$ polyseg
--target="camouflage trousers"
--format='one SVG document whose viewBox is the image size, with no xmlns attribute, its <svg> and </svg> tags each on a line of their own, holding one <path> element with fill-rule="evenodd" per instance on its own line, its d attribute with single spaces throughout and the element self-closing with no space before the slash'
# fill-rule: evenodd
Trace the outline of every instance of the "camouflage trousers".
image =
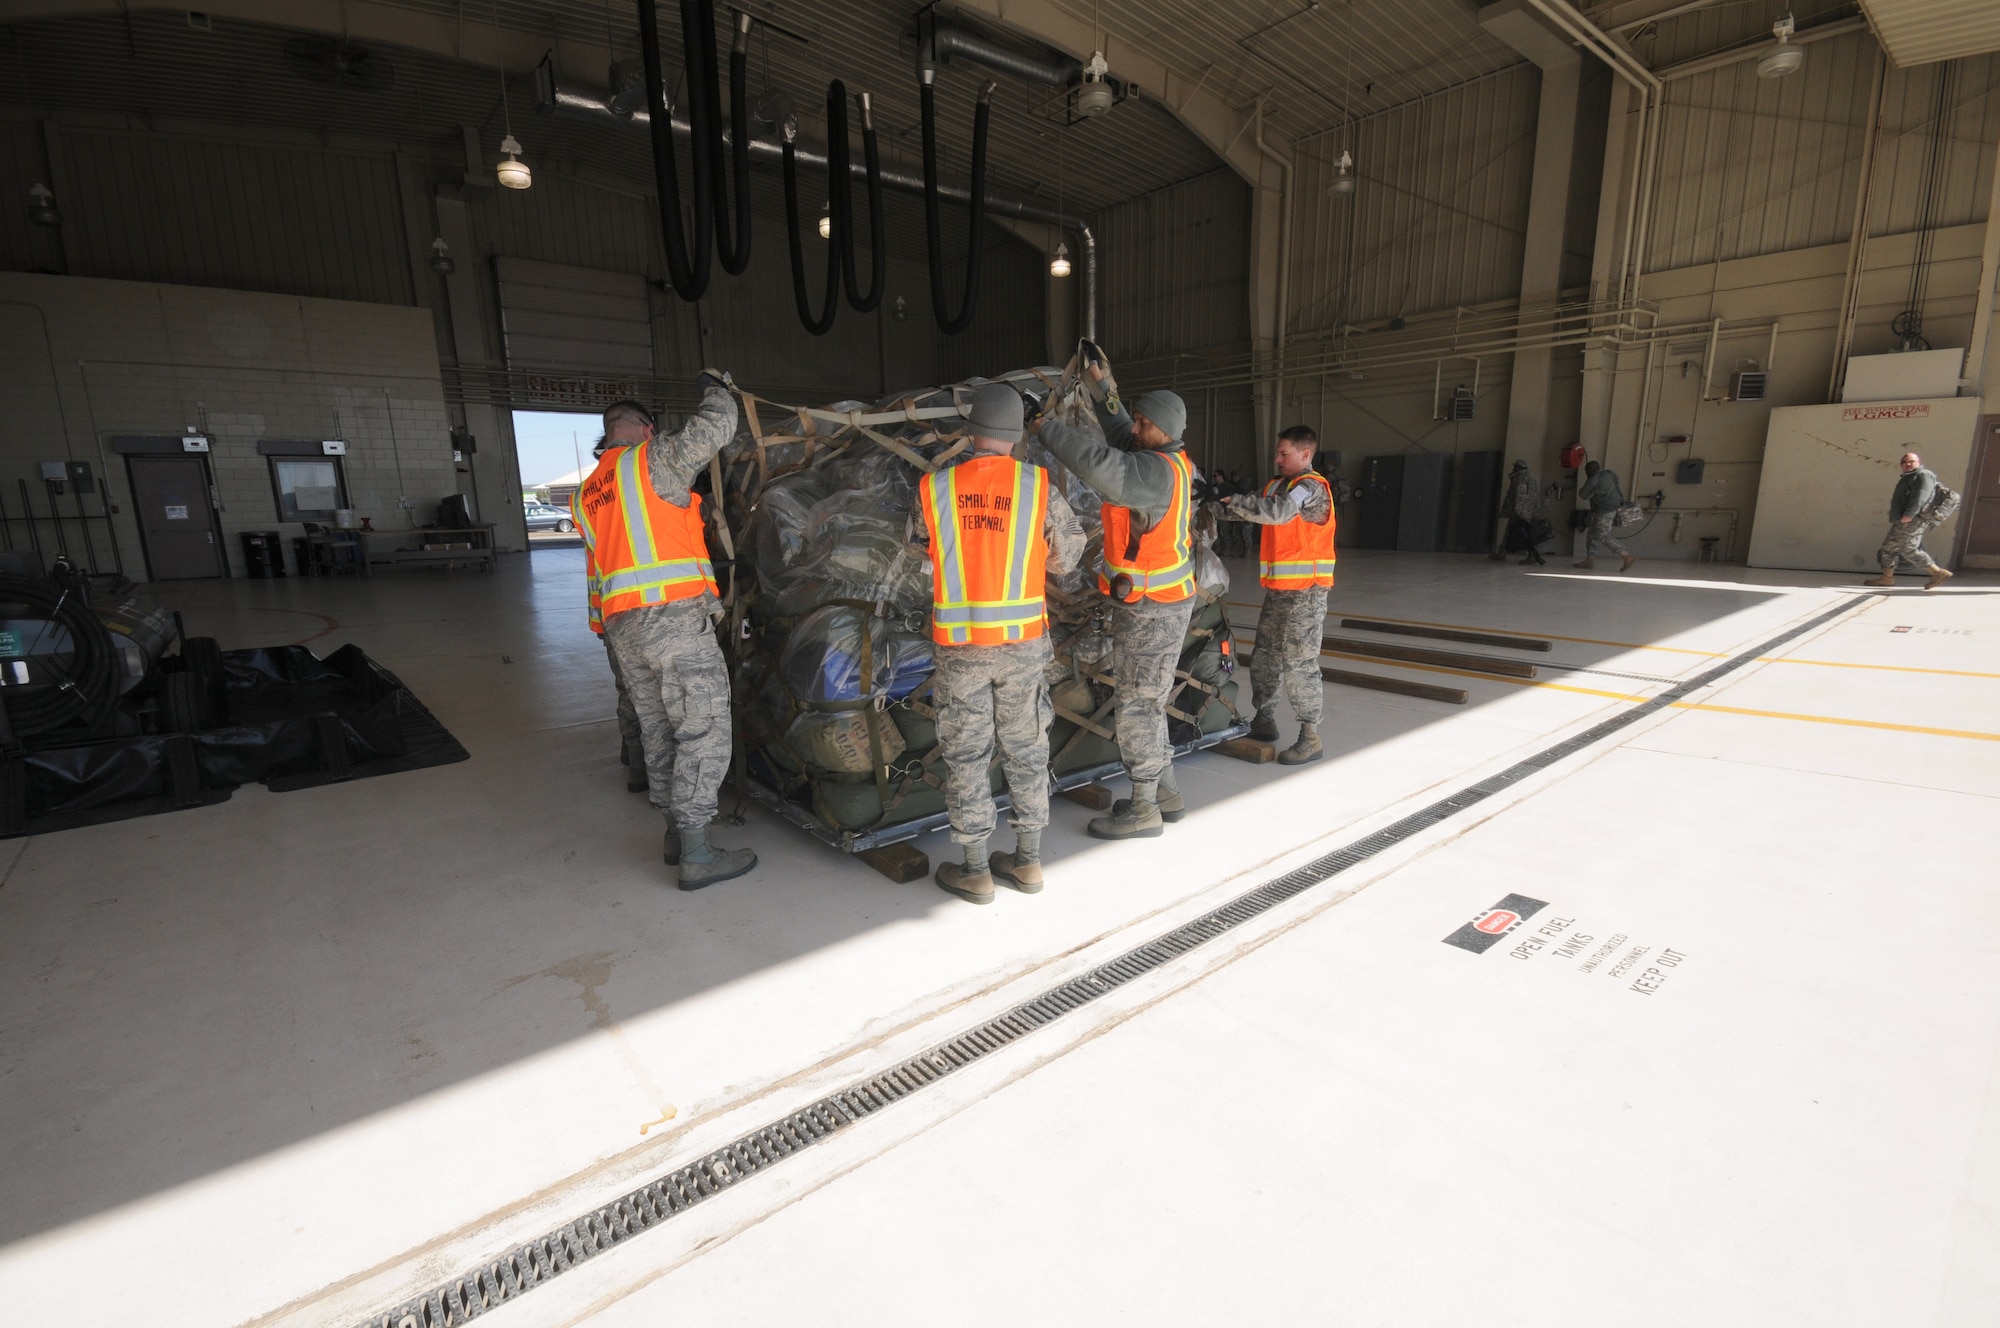
<svg viewBox="0 0 2000 1328">
<path fill-rule="evenodd" d="M 1913 517 L 1908 523 L 1892 522 L 1877 555 L 1878 565 L 1883 571 L 1894 572 L 1900 560 L 1906 560 L 1922 571 L 1929 572 L 1937 567 L 1935 560 L 1920 546 L 1932 527 L 1932 523 L 1920 517 Z"/>
<path fill-rule="evenodd" d="M 1313 587 L 1299 590 L 1266 590 L 1258 618 L 1255 649 L 1251 662 L 1254 707 L 1259 716 L 1273 716 L 1281 689 L 1300 723 L 1317 725 L 1322 718 L 1324 691 L 1319 662 L 1327 609 L 1328 587 Z"/>
<path fill-rule="evenodd" d="M 650 801 L 672 825 L 682 829 L 706 827 L 717 814 L 720 788 L 732 757 L 731 692 L 726 666 L 705 605 L 633 609 L 606 620 L 606 636 L 624 679 L 635 712 L 648 775 Z"/>
<path fill-rule="evenodd" d="M 1011 823 L 1019 830 L 1041 831 L 1049 821 L 1049 729 L 1054 713 L 1045 674 L 1053 653 L 1048 637 L 1007 645 L 933 647 L 936 664 L 932 685 L 940 753 L 946 766 L 946 798 L 953 842 L 974 845 L 988 840 L 997 823 L 990 779 L 996 744 L 1012 803 Z"/>
<path fill-rule="evenodd" d="M 1158 783 L 1168 790 L 1174 789 L 1166 704 L 1175 682 L 1175 672 L 1196 602 L 1193 598 L 1173 603 L 1141 602 L 1135 605 L 1115 604 L 1113 611 L 1113 675 L 1117 693 L 1116 732 L 1120 753 L 1130 778 L 1135 784 Z"/>
<path fill-rule="evenodd" d="M 1614 554 L 1624 557 L 1627 553 L 1626 547 L 1611 534 L 1616 512 L 1592 513 L 1589 529 L 1586 558 L 1601 553 Z"/>
<path fill-rule="evenodd" d="M 632 763 L 643 765 L 643 743 L 636 711 L 634 707 L 615 651 L 608 636 L 602 638 L 616 689 L 615 712 L 622 753 L 629 753 Z"/>
</svg>

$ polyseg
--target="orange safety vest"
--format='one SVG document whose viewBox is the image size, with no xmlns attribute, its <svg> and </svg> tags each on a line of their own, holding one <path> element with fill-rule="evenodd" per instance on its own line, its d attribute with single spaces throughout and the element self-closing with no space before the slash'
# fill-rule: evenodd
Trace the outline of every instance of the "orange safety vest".
<svg viewBox="0 0 2000 1328">
<path fill-rule="evenodd" d="M 1102 507 L 1104 574 L 1099 577 L 1099 591 L 1112 596 L 1112 579 L 1122 574 L 1131 577 L 1132 593 L 1127 604 L 1146 599 L 1164 603 L 1188 599 L 1196 593 L 1190 531 L 1193 467 L 1184 450 L 1156 453 L 1173 467 L 1174 487 L 1168 510 L 1151 530 L 1135 535 L 1132 511 L 1106 502 Z"/>
<path fill-rule="evenodd" d="M 1259 570 L 1261 585 L 1270 590 L 1301 590 L 1316 586 L 1332 587 L 1335 583 L 1335 525 L 1330 484 L 1316 472 L 1308 471 L 1293 479 L 1275 478 L 1264 487 L 1263 496 L 1270 497 L 1301 484 L 1316 483 L 1328 492 L 1328 520 L 1317 525 L 1300 516 L 1281 524 L 1267 524 L 1262 527 Z"/>
<path fill-rule="evenodd" d="M 941 645 L 994 645 L 1041 638 L 1045 629 L 1044 589 L 1047 548 L 1045 533 L 1049 488 L 1047 471 L 1004 455 L 980 455 L 921 480 L 919 499 L 927 526 L 933 573 L 933 641 Z"/>
<path fill-rule="evenodd" d="M 647 450 L 642 446 L 608 450 L 573 499 L 572 510 L 586 545 L 595 619 L 606 620 L 621 612 L 719 593 L 708 556 L 699 495 L 690 494 L 690 504 L 683 509 L 659 497 L 652 487 Z"/>
</svg>

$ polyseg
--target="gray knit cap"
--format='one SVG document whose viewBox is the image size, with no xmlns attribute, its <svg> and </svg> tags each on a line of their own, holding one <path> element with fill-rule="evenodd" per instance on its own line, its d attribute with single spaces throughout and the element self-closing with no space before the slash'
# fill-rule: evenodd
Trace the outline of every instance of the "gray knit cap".
<svg viewBox="0 0 2000 1328">
<path fill-rule="evenodd" d="M 1177 393 L 1165 390 L 1153 390 L 1143 393 L 1133 404 L 1133 413 L 1144 416 L 1173 441 L 1180 442 L 1183 438 L 1187 423 L 1187 408 Z"/>
<path fill-rule="evenodd" d="M 972 397 L 969 424 L 973 435 L 1013 443 L 1018 442 L 1023 434 L 1024 411 L 1022 397 L 1016 389 L 1004 383 L 988 383 L 976 388 Z"/>
</svg>

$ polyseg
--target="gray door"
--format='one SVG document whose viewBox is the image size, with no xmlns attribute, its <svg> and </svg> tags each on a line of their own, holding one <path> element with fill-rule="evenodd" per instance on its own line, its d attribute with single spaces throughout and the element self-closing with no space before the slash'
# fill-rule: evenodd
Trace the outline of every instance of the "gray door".
<svg viewBox="0 0 2000 1328">
<path fill-rule="evenodd" d="M 224 553 L 216 534 L 216 522 L 204 466 L 198 457 L 129 457 L 134 501 L 152 580 L 219 577 L 227 574 Z"/>
</svg>

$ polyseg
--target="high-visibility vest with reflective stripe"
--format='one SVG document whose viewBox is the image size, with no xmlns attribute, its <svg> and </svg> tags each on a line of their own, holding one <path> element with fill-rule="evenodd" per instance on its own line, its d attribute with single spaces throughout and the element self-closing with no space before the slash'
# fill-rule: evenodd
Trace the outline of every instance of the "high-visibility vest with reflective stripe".
<svg viewBox="0 0 2000 1328">
<path fill-rule="evenodd" d="M 1175 482 L 1169 508 L 1153 528 L 1133 538 L 1134 519 L 1131 510 L 1108 502 L 1102 505 L 1104 575 L 1099 578 L 1100 591 L 1113 595 L 1112 580 L 1122 574 L 1131 578 L 1132 590 L 1125 602 L 1132 603 L 1146 598 L 1160 603 L 1189 599 L 1196 592 L 1190 532 L 1193 467 L 1184 450 L 1154 453 L 1170 464 Z"/>
<path fill-rule="evenodd" d="M 575 497 L 572 507 L 594 571 L 598 616 L 604 621 L 624 611 L 718 593 L 707 551 L 699 495 L 690 494 L 689 506 L 680 508 L 659 497 L 653 489 L 646 447 L 625 447 L 607 451 Z"/>
<path fill-rule="evenodd" d="M 1335 523 L 1330 486 L 1324 477 L 1310 470 L 1293 479 L 1277 478 L 1266 485 L 1262 495 L 1269 498 L 1287 490 L 1315 483 L 1328 493 L 1328 518 L 1322 525 L 1310 522 L 1302 515 L 1282 524 L 1267 524 L 1262 527 L 1259 570 L 1261 584 L 1267 589 L 1298 590 L 1318 586 L 1332 587 L 1335 583 Z"/>
<path fill-rule="evenodd" d="M 918 497 L 928 529 L 933 573 L 933 640 L 940 645 L 989 645 L 1013 643 L 1041 637 L 1045 629 L 1044 590 L 1047 546 L 1044 534 L 1049 490 L 1047 471 L 1002 455 L 981 455 L 922 479 Z"/>
</svg>

